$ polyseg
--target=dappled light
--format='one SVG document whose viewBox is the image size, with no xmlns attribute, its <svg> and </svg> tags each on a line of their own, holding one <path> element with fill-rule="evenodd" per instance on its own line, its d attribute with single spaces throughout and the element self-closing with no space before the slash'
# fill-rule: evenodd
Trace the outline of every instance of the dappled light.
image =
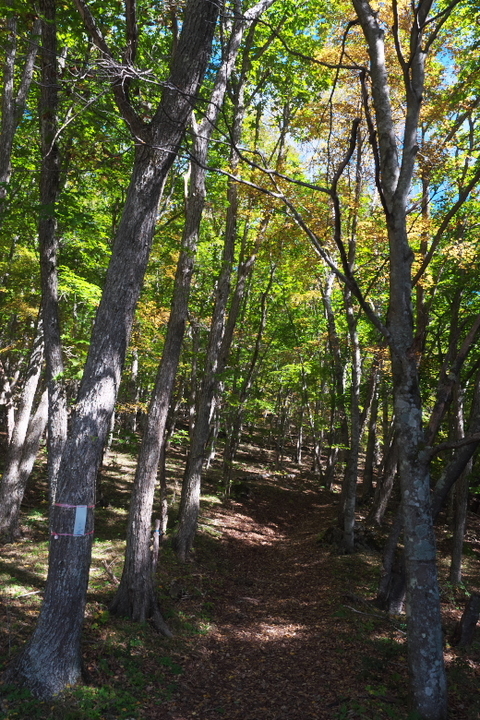
<svg viewBox="0 0 480 720">
<path fill-rule="evenodd" d="M 59 0 L 4 0 L 0 32 L 3 62 L 0 80 L 0 720 L 476 720 L 480 720 L 480 639 L 480 291 L 480 31 L 478 2 L 277 0 L 73 0 L 68 6 Z"/>
<path fill-rule="evenodd" d="M 244 468 L 249 474 L 252 493 L 245 500 L 223 499 L 213 492 L 217 470 L 215 465 L 207 476 L 198 540 L 192 562 L 179 566 L 166 542 L 161 550 L 157 577 L 162 609 L 175 637 L 172 641 L 159 640 L 149 625 L 137 630 L 134 624 L 111 617 L 106 609 L 121 572 L 126 510 L 122 505 L 134 465 L 133 457 L 117 453 L 105 460 L 105 491 L 111 502 L 97 513 L 86 617 L 85 661 L 87 686 L 74 691 L 70 701 L 85 709 L 117 707 L 117 717 L 154 720 L 160 711 L 164 720 L 218 720 L 225 716 L 236 720 L 281 720 L 288 717 L 323 720 L 348 717 L 407 720 L 407 683 L 405 616 L 389 617 L 373 605 L 380 556 L 371 550 L 348 555 L 318 539 L 335 518 L 336 497 L 293 467 L 288 483 L 261 473 L 252 456 Z M 3 629 L 0 638 L 7 661 L 31 626 L 40 607 L 46 567 L 45 514 L 42 522 L 34 508 L 41 484 L 27 495 L 33 511 L 25 510 L 24 526 L 36 542 L 24 541 L 3 547 L 0 568 Z M 468 657 L 447 646 L 445 658 L 452 675 L 455 719 L 472 720 L 471 710 L 461 710 L 460 688 L 474 682 L 480 668 L 480 657 L 475 649 Z M 480 517 L 472 516 L 467 538 L 472 547 L 465 569 L 466 576 L 479 576 Z M 445 587 L 444 618 L 450 628 L 457 621 L 461 607 Z M 61 705 L 47 717 L 63 720 Z M 171 472 L 180 472 L 178 460 L 172 457 Z M 447 541 L 439 534 L 439 546 Z"/>
</svg>

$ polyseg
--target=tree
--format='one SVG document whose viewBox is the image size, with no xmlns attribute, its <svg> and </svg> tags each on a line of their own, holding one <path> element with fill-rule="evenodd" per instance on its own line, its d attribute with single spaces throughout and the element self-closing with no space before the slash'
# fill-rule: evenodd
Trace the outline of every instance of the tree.
<svg viewBox="0 0 480 720">
<path fill-rule="evenodd" d="M 8 449 L 5 466 L 0 485 L 0 532 L 9 540 L 13 540 L 18 533 L 18 527 L 20 508 L 27 482 L 45 425 L 40 418 L 46 416 L 46 407 L 45 402 L 39 402 L 40 416 L 36 417 L 36 413 L 32 412 L 36 393 L 42 372 L 44 356 L 44 343 L 43 324 L 40 318 L 37 325 L 37 332 L 32 351 L 30 355 L 21 401 L 18 410 L 15 425 Z M 36 439 L 33 443 L 27 440 L 33 431 Z"/>
<path fill-rule="evenodd" d="M 343 237 L 343 217 L 338 183 L 351 159 L 358 140 L 359 118 L 352 120 L 349 147 L 337 161 L 332 183 L 323 188 L 295 178 L 293 182 L 322 191 L 329 199 L 333 213 L 332 233 L 339 259 L 339 266 L 333 260 L 328 247 L 307 224 L 287 192 L 279 188 L 280 176 L 272 193 L 284 202 L 311 240 L 318 253 L 352 293 L 369 319 L 390 345 L 394 389 L 395 421 L 399 451 L 399 468 L 402 491 L 407 583 L 409 661 L 415 709 L 427 720 L 440 720 L 446 717 L 447 707 L 435 546 L 430 503 L 429 476 L 429 455 L 422 426 L 422 410 L 413 320 L 412 291 L 412 253 L 407 226 L 408 207 L 414 176 L 420 113 L 425 87 L 425 57 L 452 11 L 452 6 L 430 18 L 431 2 L 419 2 L 413 10 L 402 9 L 401 23 L 396 4 L 392 5 L 393 28 L 391 36 L 395 54 L 388 57 L 400 71 L 401 85 L 395 88 L 402 96 L 406 114 L 400 116 L 392 102 L 389 87 L 390 76 L 385 39 L 390 20 L 372 9 L 368 2 L 352 0 L 358 20 L 348 25 L 347 34 L 357 23 L 361 25 L 369 60 L 368 72 L 357 64 L 363 95 L 363 106 L 375 167 L 374 179 L 380 201 L 388 240 L 389 282 L 389 304 L 386 324 L 366 300 L 352 271 Z M 401 122 L 402 140 L 400 145 L 396 134 Z"/>
<path fill-rule="evenodd" d="M 242 14 L 240 5 L 237 5 L 230 38 L 223 57 L 209 103 L 204 111 L 205 116 L 199 126 L 194 121 L 193 138 L 193 154 L 181 253 L 177 267 L 172 305 L 163 352 L 149 409 L 146 429 L 138 459 L 134 487 L 130 507 L 124 568 L 120 585 L 110 607 L 111 611 L 142 621 L 151 615 L 160 630 L 166 632 L 165 624 L 161 620 L 154 593 L 150 552 L 151 517 L 159 460 L 164 449 L 166 422 L 182 345 L 187 314 L 191 280 L 206 192 L 205 182 L 207 153 L 210 139 L 217 123 L 229 79 L 233 70 L 244 32 L 274 0 L 264 0 Z"/>
<path fill-rule="evenodd" d="M 41 0 L 40 7 L 42 15 L 42 78 L 39 109 L 40 113 L 42 161 L 40 177 L 40 203 L 41 207 L 38 232 L 42 291 L 42 314 L 45 348 L 46 370 L 48 393 L 48 449 L 49 487 L 51 503 L 55 502 L 57 478 L 59 467 L 67 433 L 67 403 L 64 379 L 64 368 L 58 295 L 58 247 L 57 220 L 55 207 L 61 187 L 60 168 L 60 156 L 57 138 L 58 130 L 57 114 L 58 103 L 57 42 L 55 0 Z"/>
<path fill-rule="evenodd" d="M 219 6 L 210 0 L 190 0 L 186 7 L 182 30 L 172 59 L 170 75 L 164 86 L 161 100 L 150 124 L 144 123 L 129 102 L 129 81 L 122 79 L 123 65 L 116 63 L 88 8 L 79 1 L 79 11 L 113 73 L 112 87 L 119 107 L 136 141 L 134 166 L 122 216 L 119 226 L 91 339 L 91 343 L 74 414 L 60 464 L 56 501 L 52 514 L 52 537 L 49 560 L 49 569 L 43 605 L 32 637 L 10 670 L 10 677 L 24 683 L 39 697 L 50 697 L 78 681 L 81 675 L 80 643 L 91 553 L 95 482 L 118 389 L 136 304 L 141 287 L 156 223 L 158 202 L 169 170 L 177 152 L 208 62 Z M 133 63 L 138 39 L 134 4 L 128 4 L 126 35 Z M 78 536 L 74 536 L 75 517 L 87 512 Z"/>
</svg>

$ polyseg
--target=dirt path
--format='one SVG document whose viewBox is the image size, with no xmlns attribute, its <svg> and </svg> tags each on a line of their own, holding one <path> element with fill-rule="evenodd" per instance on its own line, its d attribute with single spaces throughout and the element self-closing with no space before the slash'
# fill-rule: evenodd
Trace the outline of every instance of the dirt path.
<svg viewBox="0 0 480 720">
<path fill-rule="evenodd" d="M 195 717 L 210 720 L 223 717 L 246 720 L 279 720 L 286 718 L 329 720 L 336 717 L 343 701 L 351 698 L 361 656 L 358 651 L 358 640 L 354 642 L 349 635 L 347 619 L 334 617 L 344 607 L 345 579 L 338 576 L 338 562 L 332 563 L 330 554 L 319 548 L 318 535 L 332 520 L 332 495 L 278 484 L 256 487 L 253 497 L 243 504 L 233 503 L 231 508 L 220 507 L 209 514 L 211 525 L 221 530 L 222 540 L 217 547 L 218 587 L 212 598 L 214 628 L 192 648 L 192 656 L 183 659 L 184 673 L 178 694 L 164 707 L 167 720 L 184 720 Z M 346 572 L 356 564 L 362 565 L 361 560 L 352 556 L 342 558 Z M 204 561 L 201 549 L 196 561 L 200 564 Z"/>
<path fill-rule="evenodd" d="M 241 461 L 253 494 L 240 501 L 222 502 L 218 494 L 218 470 L 211 470 L 205 483 L 202 516 L 192 563 L 179 564 L 167 542 L 161 553 L 157 580 L 162 609 L 175 637 L 170 641 L 158 636 L 151 627 L 108 615 L 108 609 L 122 565 L 126 515 L 134 463 L 118 452 L 105 470 L 105 488 L 111 503 L 97 511 L 97 530 L 83 641 L 86 685 L 73 688 L 50 706 L 14 695 L 0 696 L 0 718 L 32 720 L 287 720 L 409 720 L 404 617 L 387 618 L 367 600 L 375 596 L 381 560 L 380 553 L 366 547 L 351 555 L 341 554 L 333 547 L 318 541 L 328 527 L 335 524 L 338 496 L 318 488 L 305 471 L 291 465 L 283 476 L 269 471 L 268 458 L 247 448 Z M 0 669 L 30 636 L 39 609 L 46 570 L 48 527 L 46 483 L 39 482 L 29 493 L 24 516 L 25 539 L 1 549 L 0 580 L 5 586 L 0 595 Z M 440 528 L 438 548 L 446 639 L 445 654 L 449 676 L 451 720 L 480 720 L 478 685 L 480 674 L 480 639 L 466 650 L 449 647 L 448 640 L 465 604 L 465 591 L 454 591 L 447 581 L 449 540 L 448 529 Z M 470 515 L 465 547 L 465 585 L 480 593 L 480 517 Z M 183 459 L 180 453 L 168 470 L 178 489 Z"/>
</svg>

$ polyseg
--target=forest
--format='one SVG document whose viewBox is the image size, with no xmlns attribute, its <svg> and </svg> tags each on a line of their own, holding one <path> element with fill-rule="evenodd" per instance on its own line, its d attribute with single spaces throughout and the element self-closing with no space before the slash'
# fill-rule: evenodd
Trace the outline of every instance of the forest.
<svg viewBox="0 0 480 720">
<path fill-rule="evenodd" d="M 480 247 L 480 7 L 477 0 L 163 0 L 0 0 L 2 61 L 0 138 L 0 718 L 107 719 L 266 719 L 473 720 L 479 717 L 480 638 L 474 634 L 480 610 L 480 469 L 476 453 L 480 440 Z"/>
</svg>

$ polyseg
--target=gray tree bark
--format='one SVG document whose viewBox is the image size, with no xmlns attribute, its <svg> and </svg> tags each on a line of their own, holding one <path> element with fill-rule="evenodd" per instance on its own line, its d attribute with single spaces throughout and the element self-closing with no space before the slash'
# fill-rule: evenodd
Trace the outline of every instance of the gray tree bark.
<svg viewBox="0 0 480 720">
<path fill-rule="evenodd" d="M 206 194 L 205 180 L 207 155 L 210 139 L 220 113 L 229 78 L 234 67 L 245 27 L 273 1 L 269 3 L 263 1 L 249 11 L 248 17 L 239 14 L 234 25 L 223 63 L 218 72 L 212 95 L 203 120 L 198 128 L 194 127 L 194 147 L 186 209 L 186 219 L 182 239 L 182 249 L 177 268 L 172 305 L 163 352 L 149 409 L 146 429 L 139 455 L 130 507 L 124 567 L 120 584 L 110 607 L 111 612 L 127 616 L 140 622 L 151 616 L 160 633 L 170 634 L 161 617 L 153 588 L 150 550 L 151 518 L 157 473 L 160 459 L 165 450 L 165 428 L 186 325 L 191 280 Z"/>
<path fill-rule="evenodd" d="M 346 309 L 352 357 L 351 382 L 351 405 L 350 444 L 342 490 L 342 497 L 340 517 L 343 527 L 343 547 L 346 552 L 353 552 L 355 539 L 355 522 L 356 494 L 358 478 L 358 467 L 361 437 L 360 404 L 361 357 L 355 316 L 350 292 L 346 289 L 345 294 Z"/>
<path fill-rule="evenodd" d="M 348 425 L 345 404 L 344 362 L 341 354 L 340 343 L 336 327 L 335 317 L 331 302 L 331 296 L 335 275 L 331 272 L 326 279 L 325 288 L 322 288 L 322 296 L 328 327 L 328 340 L 331 354 L 333 382 L 331 409 L 330 436 L 330 446 L 325 475 L 325 484 L 329 489 L 334 479 L 335 469 L 339 454 L 339 446 L 347 446 L 349 442 Z M 334 430 L 338 417 L 339 430 Z"/>
<path fill-rule="evenodd" d="M 28 476 L 25 478 L 25 471 L 27 466 L 24 462 L 24 451 L 29 452 L 25 444 L 32 416 L 32 410 L 39 381 L 41 376 L 44 356 L 44 343 L 42 322 L 38 321 L 37 334 L 30 357 L 21 399 L 16 417 L 15 424 L 0 485 L 0 533 L 10 540 L 14 539 L 17 534 L 20 509 Z"/>
<path fill-rule="evenodd" d="M 161 101 L 150 125 L 146 127 L 128 103 L 124 85 L 114 84 L 113 89 L 121 111 L 133 131 L 137 143 L 131 180 L 92 334 L 90 348 L 69 433 L 62 457 L 58 478 L 57 496 L 52 519 L 53 534 L 50 546 L 49 567 L 43 605 L 32 637 L 9 671 L 9 679 L 25 683 L 37 697 L 49 698 L 78 681 L 81 674 L 81 653 L 80 644 L 91 555 L 95 482 L 116 398 L 137 301 L 142 285 L 156 223 L 158 203 L 166 177 L 177 152 L 208 62 L 219 6 L 213 0 L 190 0 L 186 6 L 183 26 Z M 88 29 L 106 56 L 111 57 L 109 51 L 86 7 L 80 2 L 80 9 Z M 77 506 L 87 507 L 83 534 L 74 535 L 75 520 L 82 516 Z"/>
<path fill-rule="evenodd" d="M 365 462 L 362 487 L 362 503 L 369 501 L 373 493 L 373 481 L 376 462 L 377 432 L 377 426 L 379 402 L 379 396 L 377 387 L 375 387 L 368 423 L 367 445 L 365 455 Z"/>
<path fill-rule="evenodd" d="M 58 97 L 56 21 L 55 0 L 41 0 L 40 5 L 42 16 L 42 50 L 41 59 L 42 77 L 40 97 L 40 113 L 42 160 L 40 183 L 40 201 L 41 209 L 38 229 L 40 253 L 40 264 L 42 288 L 42 312 L 45 346 L 46 374 L 49 399 L 48 406 L 48 469 L 50 505 L 55 501 L 57 478 L 61 457 L 67 434 L 67 401 L 63 378 L 64 366 L 63 362 L 58 297 L 58 277 L 57 260 L 58 244 L 55 206 L 60 189 L 60 156 L 58 143 L 56 138 Z"/>
<path fill-rule="evenodd" d="M 472 468 L 472 458 L 470 460 L 462 474 L 455 484 L 454 489 L 454 504 L 453 531 L 451 561 L 449 572 L 449 580 L 454 585 L 460 584 L 462 577 L 462 566 L 463 546 L 467 517 L 468 495 L 469 481 Z M 464 429 L 463 396 L 458 387 L 454 393 L 454 398 L 456 422 L 456 433 L 458 441 L 463 439 L 465 434 Z"/>
<path fill-rule="evenodd" d="M 228 201 L 221 270 L 218 278 L 203 376 L 195 411 L 195 420 L 183 479 L 179 521 L 174 540 L 174 546 L 178 557 L 182 563 L 186 561 L 191 550 L 196 533 L 200 506 L 201 478 L 213 409 L 213 404 L 220 376 L 226 365 L 239 305 L 234 313 L 230 313 L 230 325 L 226 319 L 227 304 L 230 296 L 232 271 L 237 233 L 238 202 L 238 191 L 235 181 L 229 180 L 227 194 Z M 234 146 L 231 153 L 231 163 L 234 168 L 238 160 L 236 148 L 240 140 L 244 113 L 243 96 L 244 76 L 240 82 L 237 93 L 232 137 Z"/>
<path fill-rule="evenodd" d="M 422 37 L 432 0 L 421 1 L 417 6 L 410 30 L 409 58 L 404 60 L 396 34 L 399 63 L 403 73 L 407 107 L 400 158 L 389 92 L 387 67 L 385 57 L 384 31 L 377 14 L 366 0 L 352 0 L 366 40 L 370 63 L 371 88 L 378 142 L 378 186 L 385 212 L 390 248 L 390 300 L 388 320 L 394 384 L 394 400 L 399 452 L 399 470 L 403 502 L 405 561 L 407 584 L 407 622 L 408 654 L 414 707 L 424 720 L 444 720 L 447 716 L 447 696 L 436 563 L 436 551 L 431 512 L 428 465 L 429 457 L 424 447 L 417 362 L 414 346 L 411 267 L 412 252 L 409 246 L 406 222 L 407 202 L 412 180 L 417 148 L 417 134 L 424 84 L 425 54 Z"/>
<path fill-rule="evenodd" d="M 391 443 L 385 454 L 382 477 L 378 481 L 374 496 L 373 505 L 368 517 L 368 519 L 374 522 L 378 525 L 382 524 L 389 500 L 393 490 L 395 479 L 397 475 L 398 457 L 398 443 L 395 434 Z"/>
</svg>

